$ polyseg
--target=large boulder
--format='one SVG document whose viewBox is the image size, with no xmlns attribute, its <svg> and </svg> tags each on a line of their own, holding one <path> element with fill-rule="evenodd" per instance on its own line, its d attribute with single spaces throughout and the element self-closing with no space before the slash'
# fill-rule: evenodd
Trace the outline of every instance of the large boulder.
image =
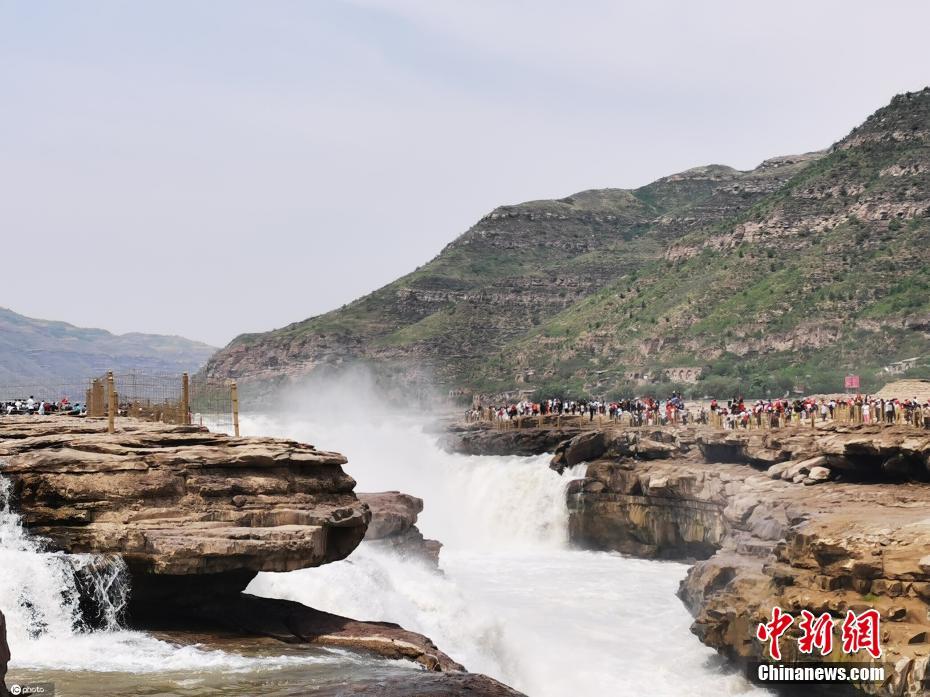
<svg viewBox="0 0 930 697">
<path fill-rule="evenodd" d="M 423 500 L 414 496 L 396 491 L 374 493 L 357 493 L 358 498 L 361 502 L 368 506 L 371 511 L 371 519 L 364 539 L 368 540 L 381 539 L 394 535 L 402 534 L 415 524 L 419 514 L 423 509 Z"/>
<path fill-rule="evenodd" d="M 551 468 L 561 473 L 567 468 L 583 463 L 592 461 L 601 457 L 607 449 L 605 433 L 601 431 L 590 431 L 576 436 L 559 444 L 556 449 L 550 464 Z"/>
<path fill-rule="evenodd" d="M 442 652 L 428 637 L 405 629 L 393 623 L 360 621 L 310 608 L 294 601 L 261 597 L 241 592 L 231 599 L 191 600 L 165 614 L 160 620 L 167 628 L 176 620 L 186 623 L 193 619 L 208 627 L 220 627 L 233 633 L 271 637 L 286 643 L 303 643 L 372 652 L 391 659 L 405 659 L 414 661 L 431 671 L 465 671 L 464 667 Z"/>
<path fill-rule="evenodd" d="M 441 542 L 425 538 L 415 524 L 419 514 L 423 509 L 423 500 L 410 495 L 395 491 L 375 493 L 359 493 L 358 498 L 371 510 L 371 521 L 365 537 L 365 544 L 392 550 L 401 556 L 422 559 L 437 567 L 442 546 Z"/>
</svg>

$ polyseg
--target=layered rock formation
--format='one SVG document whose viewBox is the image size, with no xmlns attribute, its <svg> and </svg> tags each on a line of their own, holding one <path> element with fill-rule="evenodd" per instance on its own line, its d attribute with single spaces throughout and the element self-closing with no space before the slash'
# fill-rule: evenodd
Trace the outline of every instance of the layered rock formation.
<svg viewBox="0 0 930 697">
<path fill-rule="evenodd" d="M 121 554 L 134 581 L 133 606 L 139 612 L 162 595 L 174 596 L 192 580 L 210 575 L 216 588 L 241 590 L 258 571 L 287 571 L 339 560 L 348 555 L 364 537 L 369 514 L 353 493 L 354 480 L 342 471 L 345 457 L 291 441 L 272 439 L 234 439 L 196 427 L 127 422 L 116 434 L 106 434 L 105 424 L 62 418 L 6 420 L 0 427 L 0 455 L 3 475 L 12 481 L 14 505 L 20 509 L 24 525 L 58 549 L 74 553 Z"/>
<path fill-rule="evenodd" d="M 890 667 L 887 682 L 856 685 L 865 692 L 889 696 L 926 694 L 930 687 L 930 562 L 928 554 L 930 497 L 930 433 L 907 427 L 826 426 L 759 431 L 718 431 L 707 428 L 607 428 L 578 435 L 557 447 L 552 466 L 556 470 L 587 461 L 586 476 L 569 484 L 570 534 L 574 543 L 590 548 L 617 551 L 643 557 L 697 560 L 680 587 L 679 596 L 695 616 L 693 630 L 703 642 L 736 660 L 761 660 L 767 647 L 754 636 L 758 624 L 770 620 L 773 605 L 798 617 L 801 610 L 833 615 L 837 629 L 831 661 L 873 662 L 865 651 L 851 657 L 840 652 L 839 626 L 848 610 L 856 612 L 875 607 L 881 614 L 882 663 Z M 786 661 L 806 658 L 797 652 L 797 621 L 780 644 Z"/>
<path fill-rule="evenodd" d="M 0 474 L 12 482 L 11 503 L 31 532 L 45 539 L 50 549 L 71 553 L 118 554 L 125 560 L 132 583 L 128 617 L 136 626 L 170 628 L 198 623 L 276 637 L 285 641 L 315 643 L 369 650 L 393 658 L 409 658 L 434 671 L 463 670 L 427 638 L 390 624 L 361 622 L 324 613 L 297 604 L 245 595 L 242 591 L 259 571 L 288 571 L 344 559 L 364 538 L 371 512 L 353 493 L 355 481 L 342 470 L 345 457 L 292 441 L 267 438 L 233 438 L 194 427 L 160 425 L 122 419 L 116 434 L 106 434 L 105 423 L 61 417 L 13 417 L 0 420 Z"/>
<path fill-rule="evenodd" d="M 259 597 L 243 593 L 230 597 L 221 597 L 184 603 L 183 614 L 185 620 L 198 620 L 239 633 L 271 637 L 287 643 L 305 643 L 369 651 L 391 659 L 405 659 L 415 661 L 430 671 L 465 671 L 464 667 L 439 650 L 432 641 L 422 635 L 405 630 L 396 624 L 381 622 L 363 622 L 313 609 L 292 601 Z"/>
<path fill-rule="evenodd" d="M 416 526 L 418 515 L 423 509 L 423 500 L 413 496 L 395 491 L 376 493 L 359 493 L 358 497 L 361 502 L 368 506 L 371 512 L 371 519 L 364 540 L 365 544 L 388 549 L 405 558 L 424 560 L 433 566 L 438 567 L 439 555 L 442 545 L 439 541 L 426 539 Z"/>
<path fill-rule="evenodd" d="M 816 614 L 831 613 L 840 624 L 847 610 L 879 609 L 882 619 L 883 662 L 895 667 L 884 685 L 862 684 L 859 689 L 882 695 L 917 694 L 930 687 L 930 560 L 926 556 L 930 486 L 906 482 L 927 477 L 930 436 L 907 428 L 828 428 L 760 432 L 664 431 L 672 449 L 662 459 L 642 459 L 628 455 L 608 455 L 611 442 L 654 441 L 657 432 L 645 430 L 605 435 L 608 456 L 590 463 L 585 478 L 570 485 L 571 539 L 588 547 L 617 550 L 640 556 L 700 559 L 680 587 L 680 596 L 696 617 L 693 631 L 706 643 L 732 658 L 762 660 L 766 646 L 754 637 L 757 624 L 768 621 L 774 605 L 797 616 L 803 608 Z M 782 643 L 787 660 L 802 659 L 790 637 L 800 634 L 796 624 Z M 840 653 L 838 640 L 829 660 L 871 662 L 864 652 L 852 658 Z"/>
</svg>

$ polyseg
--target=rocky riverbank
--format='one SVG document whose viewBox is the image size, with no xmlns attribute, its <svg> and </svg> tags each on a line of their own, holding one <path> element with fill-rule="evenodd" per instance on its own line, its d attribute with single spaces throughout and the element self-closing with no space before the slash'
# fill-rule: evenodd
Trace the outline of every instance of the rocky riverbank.
<svg viewBox="0 0 930 697">
<path fill-rule="evenodd" d="M 803 608 L 817 615 L 827 611 L 840 622 L 847 611 L 874 607 L 881 613 L 882 663 L 893 668 L 885 684 L 859 684 L 861 690 L 879 695 L 926 694 L 930 688 L 930 557 L 926 551 L 930 536 L 930 433 L 907 428 L 823 426 L 817 428 L 724 432 L 703 428 L 603 428 L 579 434 L 557 446 L 551 467 L 556 470 L 587 461 L 587 475 L 569 486 L 570 532 L 574 543 L 588 548 L 618 551 L 636 556 L 697 560 L 680 587 L 679 596 L 695 616 L 693 631 L 706 644 L 737 660 L 761 659 L 765 646 L 754 637 L 757 624 L 769 620 L 773 605 L 797 616 Z M 872 661 L 865 651 L 851 658 L 840 653 L 838 640 L 829 660 Z M 782 641 L 786 660 L 798 658 L 795 641 Z M 493 451 L 497 453 L 510 436 L 502 436 Z"/>
<path fill-rule="evenodd" d="M 259 571 L 290 571 L 345 559 L 366 536 L 372 516 L 369 506 L 354 494 L 355 481 L 343 470 L 344 456 L 288 440 L 265 438 L 234 438 L 190 426 L 170 426 L 122 419 L 116 434 L 106 434 L 104 422 L 57 417 L 14 417 L 0 419 L 0 474 L 12 484 L 10 502 L 30 532 L 44 539 L 51 551 L 121 556 L 132 584 L 127 619 L 131 626 L 144 629 L 215 628 L 247 635 L 261 635 L 286 641 L 341 647 L 415 661 L 429 671 L 457 675 L 448 685 L 495 685 L 494 689 L 467 694 L 518 694 L 482 676 L 472 676 L 425 637 L 389 623 L 362 622 L 315 610 L 293 602 L 256 597 L 242 592 Z M 416 515 L 406 512 L 396 532 L 412 536 Z M 398 494 L 387 497 L 418 511 L 416 499 Z M 421 684 L 422 675 L 413 671 L 410 686 Z M 388 516 L 382 512 L 375 517 L 382 529 Z M 411 694 L 410 689 L 399 688 L 391 694 Z M 0 666 L 5 666 L 3 646 L 0 642 Z M 433 548 L 420 536 L 424 551 Z"/>
</svg>

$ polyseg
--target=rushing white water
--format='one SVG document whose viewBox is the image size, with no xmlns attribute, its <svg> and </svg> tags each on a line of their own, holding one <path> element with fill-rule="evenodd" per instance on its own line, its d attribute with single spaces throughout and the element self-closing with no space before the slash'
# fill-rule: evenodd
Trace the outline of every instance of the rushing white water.
<svg viewBox="0 0 930 697">
<path fill-rule="evenodd" d="M 579 467 L 560 478 L 548 468 L 548 457 L 469 457 L 444 453 L 417 421 L 375 412 L 360 420 L 339 418 L 340 413 L 308 411 L 307 415 L 243 417 L 244 434 L 287 436 L 345 453 L 360 491 L 401 490 L 424 498 L 426 507 L 418 524 L 423 533 L 445 543 L 440 560 L 443 573 L 364 544 L 343 562 L 285 574 L 259 574 L 249 591 L 293 600 L 360 619 L 393 621 L 433 638 L 440 647 L 474 671 L 490 674 L 534 697 L 625 695 L 735 695 L 761 692 L 736 675 L 724 673 L 714 654 L 689 633 L 690 618 L 674 593 L 686 566 L 625 558 L 618 555 L 570 550 L 567 537 L 566 485 L 583 471 Z M 331 684 L 412 670 L 409 662 L 387 662 L 355 654 L 309 648 L 257 648 L 252 644 L 204 646 L 193 641 L 177 643 L 119 627 L 126 592 L 124 569 L 117 560 L 45 553 L 7 506 L 9 490 L 0 466 L 0 608 L 6 613 L 13 652 L 12 678 L 56 681 L 61 690 L 80 695 L 99 686 L 120 694 L 294 694 L 293 687 Z M 96 599 L 99 631 L 88 631 L 81 617 L 78 588 Z"/>
<path fill-rule="evenodd" d="M 255 594 L 291 599 L 359 619 L 392 621 L 431 637 L 440 647 L 471 670 L 489 674 L 535 697 L 623 695 L 707 695 L 764 693 L 733 673 L 725 673 L 714 653 L 689 633 L 691 618 L 674 594 L 686 565 L 629 559 L 619 555 L 570 550 L 567 538 L 566 485 L 583 471 L 577 468 L 561 478 L 548 468 L 548 457 L 475 457 L 446 454 L 415 420 L 374 414 L 361 425 L 356 419 L 329 418 L 330 414 L 311 412 L 306 416 L 251 416 L 243 419 L 243 433 L 286 436 L 345 453 L 350 461 L 346 469 L 358 482 L 357 491 L 399 490 L 424 498 L 426 507 L 417 525 L 424 534 L 442 541 L 441 575 L 422 564 L 364 544 L 343 562 L 285 574 L 260 574 L 248 589 Z"/>
<path fill-rule="evenodd" d="M 40 542 L 27 534 L 21 524 L 20 518 L 10 507 L 10 482 L 0 476 L 0 598 L 6 619 L 9 641 L 18 647 L 18 655 L 30 655 L 33 648 L 47 638 L 69 636 L 89 628 L 81 611 L 79 590 L 84 590 L 86 597 L 92 599 L 96 615 L 93 619 L 94 625 L 111 630 L 118 628 L 127 597 L 128 588 L 125 564 L 118 556 L 68 555 L 44 552 Z"/>
<path fill-rule="evenodd" d="M 262 676 L 269 673 L 291 675 L 291 684 L 309 684 L 314 680 L 338 680 L 348 671 L 364 676 L 410 669 L 408 663 L 383 662 L 342 651 L 256 651 L 251 647 L 245 647 L 252 655 L 160 640 L 144 632 L 128 631 L 120 626 L 129 591 L 125 566 L 119 557 L 51 553 L 44 551 L 41 542 L 27 533 L 19 517 L 10 507 L 10 481 L 2 477 L 0 465 L 0 607 L 6 619 L 8 642 L 12 649 L 11 678 L 32 681 L 53 680 L 72 694 L 81 694 L 92 685 L 94 694 L 100 694 L 96 686 L 118 681 L 121 695 L 139 687 L 145 695 L 154 686 L 167 686 L 173 695 L 201 689 L 206 684 L 228 687 L 230 673 Z M 81 608 L 82 595 L 93 607 L 92 627 L 88 625 Z M 247 683 L 240 692 L 231 691 L 227 694 L 254 694 L 256 687 Z M 157 681 L 140 677 L 147 674 L 159 674 Z"/>
</svg>

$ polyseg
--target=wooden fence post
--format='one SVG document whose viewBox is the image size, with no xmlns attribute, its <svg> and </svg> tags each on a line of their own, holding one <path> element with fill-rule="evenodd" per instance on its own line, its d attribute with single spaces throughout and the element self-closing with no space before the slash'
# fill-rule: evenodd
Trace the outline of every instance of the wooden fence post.
<svg viewBox="0 0 930 697">
<path fill-rule="evenodd" d="M 240 434 L 239 419 L 239 405 L 237 384 L 234 380 L 230 385 L 230 389 L 232 408 L 232 412 L 234 431 L 234 435 L 239 438 Z"/>
<path fill-rule="evenodd" d="M 189 376 L 187 372 L 182 373 L 182 398 L 181 396 L 182 422 L 185 425 L 190 425 L 191 421 L 190 414 L 190 385 Z"/>
<path fill-rule="evenodd" d="M 92 383 L 89 402 L 87 406 L 88 414 L 92 417 L 102 417 L 104 414 L 104 388 L 100 379 L 95 378 Z"/>
<path fill-rule="evenodd" d="M 108 410 L 108 433 L 115 433 L 115 420 L 117 404 L 113 372 L 108 370 L 107 377 Z"/>
</svg>

